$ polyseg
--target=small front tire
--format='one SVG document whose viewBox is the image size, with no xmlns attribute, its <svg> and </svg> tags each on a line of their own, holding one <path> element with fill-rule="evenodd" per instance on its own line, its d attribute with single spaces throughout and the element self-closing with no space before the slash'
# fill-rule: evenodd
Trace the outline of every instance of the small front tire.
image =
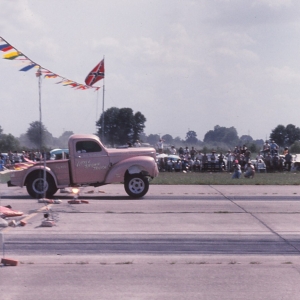
<svg viewBox="0 0 300 300">
<path fill-rule="evenodd" d="M 144 196 L 148 191 L 149 187 L 149 182 L 147 177 L 139 174 L 135 174 L 131 175 L 126 179 L 124 184 L 125 190 L 128 195 L 133 198 L 140 198 Z"/>
</svg>

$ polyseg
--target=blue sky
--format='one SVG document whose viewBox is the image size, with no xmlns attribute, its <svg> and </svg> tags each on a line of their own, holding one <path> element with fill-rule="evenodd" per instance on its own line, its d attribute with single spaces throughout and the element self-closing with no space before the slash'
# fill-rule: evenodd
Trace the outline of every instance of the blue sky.
<svg viewBox="0 0 300 300">
<path fill-rule="evenodd" d="M 112 107 L 129 107 L 144 114 L 147 119 L 145 133 L 150 134 L 170 134 L 174 137 L 185 138 L 187 130 L 194 130 L 200 140 L 216 125 L 236 128 L 239 136 L 249 134 L 255 139 L 265 139 L 278 124 L 300 126 L 298 107 L 300 91 L 300 41 L 300 2 L 291 0 L 199 0 L 195 1 L 159 0 L 148 1 L 140 0 L 95 1 L 91 0 L 54 0 L 50 1 L 30 0 L 2 1 L 0 15 L 1 36 L 33 60 L 50 70 L 64 77 L 82 83 L 90 70 L 105 56 L 105 109 Z M 102 110 L 102 89 L 98 94 L 92 90 L 80 91 L 57 84 L 55 79 L 42 79 L 42 120 L 48 131 L 58 138 L 66 129 L 78 133 L 95 133 L 95 122 Z M 34 71 L 18 72 L 22 66 L 20 62 L 1 59 L 1 126 L 5 132 L 18 136 L 26 131 L 32 121 L 39 120 L 38 99 L 38 82 Z"/>
</svg>

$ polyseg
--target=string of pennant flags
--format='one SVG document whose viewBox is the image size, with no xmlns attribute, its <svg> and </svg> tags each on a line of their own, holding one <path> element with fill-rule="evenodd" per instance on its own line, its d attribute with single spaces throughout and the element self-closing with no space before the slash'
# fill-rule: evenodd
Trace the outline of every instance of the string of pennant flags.
<svg viewBox="0 0 300 300">
<path fill-rule="evenodd" d="M 104 78 L 104 59 L 90 72 L 86 78 L 85 83 L 87 84 L 82 84 L 75 81 L 69 79 L 51 71 L 43 67 L 39 64 L 31 60 L 30 58 L 7 42 L 5 39 L 0 36 L 0 49 L 3 53 L 3 59 L 12 60 L 19 60 L 26 65 L 18 71 L 26 72 L 34 68 L 37 68 L 36 75 L 38 77 L 43 76 L 47 79 L 52 79 L 57 78 L 60 80 L 55 84 L 61 84 L 64 86 L 68 86 L 73 88 L 77 90 L 81 90 L 94 89 L 96 92 L 101 87 L 91 86 L 96 82 Z"/>
</svg>

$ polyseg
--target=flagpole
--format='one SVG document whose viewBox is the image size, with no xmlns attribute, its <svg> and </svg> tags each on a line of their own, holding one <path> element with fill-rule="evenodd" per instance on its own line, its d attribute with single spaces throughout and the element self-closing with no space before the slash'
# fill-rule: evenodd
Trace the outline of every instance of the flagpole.
<svg viewBox="0 0 300 300">
<path fill-rule="evenodd" d="M 104 74 L 103 83 L 103 92 L 102 107 L 102 142 L 104 142 L 104 105 L 105 101 L 104 103 L 105 97 L 105 76 Z M 103 55 L 103 65 L 105 65 L 104 62 L 105 55 L 104 57 Z"/>
<path fill-rule="evenodd" d="M 46 189 L 45 191 L 46 183 L 46 154 L 44 151 L 44 158 L 42 155 L 43 138 L 42 125 L 42 114 L 41 95 L 41 86 L 42 80 L 41 75 L 42 75 L 41 71 L 41 67 L 40 65 L 37 72 L 35 73 L 38 78 L 39 99 L 39 118 L 40 126 L 39 130 L 40 140 L 40 147 L 39 152 L 40 162 L 43 158 L 44 162 L 44 164 L 43 177 L 42 176 L 41 172 L 40 174 L 40 178 L 43 178 L 43 194 L 44 199 L 46 196 Z"/>
<path fill-rule="evenodd" d="M 105 84 L 104 80 L 105 76 L 104 57 L 103 55 L 103 58 L 92 70 L 88 75 L 85 80 L 85 82 L 88 87 L 92 87 L 93 84 L 98 81 L 102 79 L 103 79 L 103 87 L 102 85 L 103 90 L 102 109 L 102 123 L 97 125 L 98 121 L 97 119 L 98 111 L 99 95 L 98 90 L 99 92 L 100 87 L 94 87 L 92 88 L 96 88 L 97 93 L 96 114 L 96 129 L 99 125 L 99 138 L 100 136 L 103 142 L 104 140 L 104 110 L 105 88 Z M 99 121 L 100 123 L 101 116 L 100 114 Z M 101 135 L 100 132 L 100 128 L 102 129 Z"/>
<path fill-rule="evenodd" d="M 41 67 L 39 66 L 37 73 L 36 71 L 36 75 L 38 78 L 38 82 L 39 98 L 39 118 L 40 126 L 39 130 L 40 146 L 40 152 L 42 148 L 42 115 L 41 98 Z"/>
<path fill-rule="evenodd" d="M 96 105 L 96 113 L 95 118 L 96 116 L 95 120 L 96 119 L 95 123 L 96 125 L 96 133 L 97 131 L 97 123 L 99 119 L 98 118 L 98 112 L 99 108 L 98 110 L 99 102 L 98 104 L 99 100 L 99 90 L 97 90 Z"/>
</svg>

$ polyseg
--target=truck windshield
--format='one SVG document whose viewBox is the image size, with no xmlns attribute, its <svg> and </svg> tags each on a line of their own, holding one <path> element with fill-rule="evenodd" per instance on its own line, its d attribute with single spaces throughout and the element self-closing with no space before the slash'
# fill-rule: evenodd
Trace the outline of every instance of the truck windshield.
<svg viewBox="0 0 300 300">
<path fill-rule="evenodd" d="M 93 141 L 78 141 L 76 144 L 76 152 L 81 153 L 101 152 L 102 149 L 101 148 L 99 144 Z"/>
</svg>

